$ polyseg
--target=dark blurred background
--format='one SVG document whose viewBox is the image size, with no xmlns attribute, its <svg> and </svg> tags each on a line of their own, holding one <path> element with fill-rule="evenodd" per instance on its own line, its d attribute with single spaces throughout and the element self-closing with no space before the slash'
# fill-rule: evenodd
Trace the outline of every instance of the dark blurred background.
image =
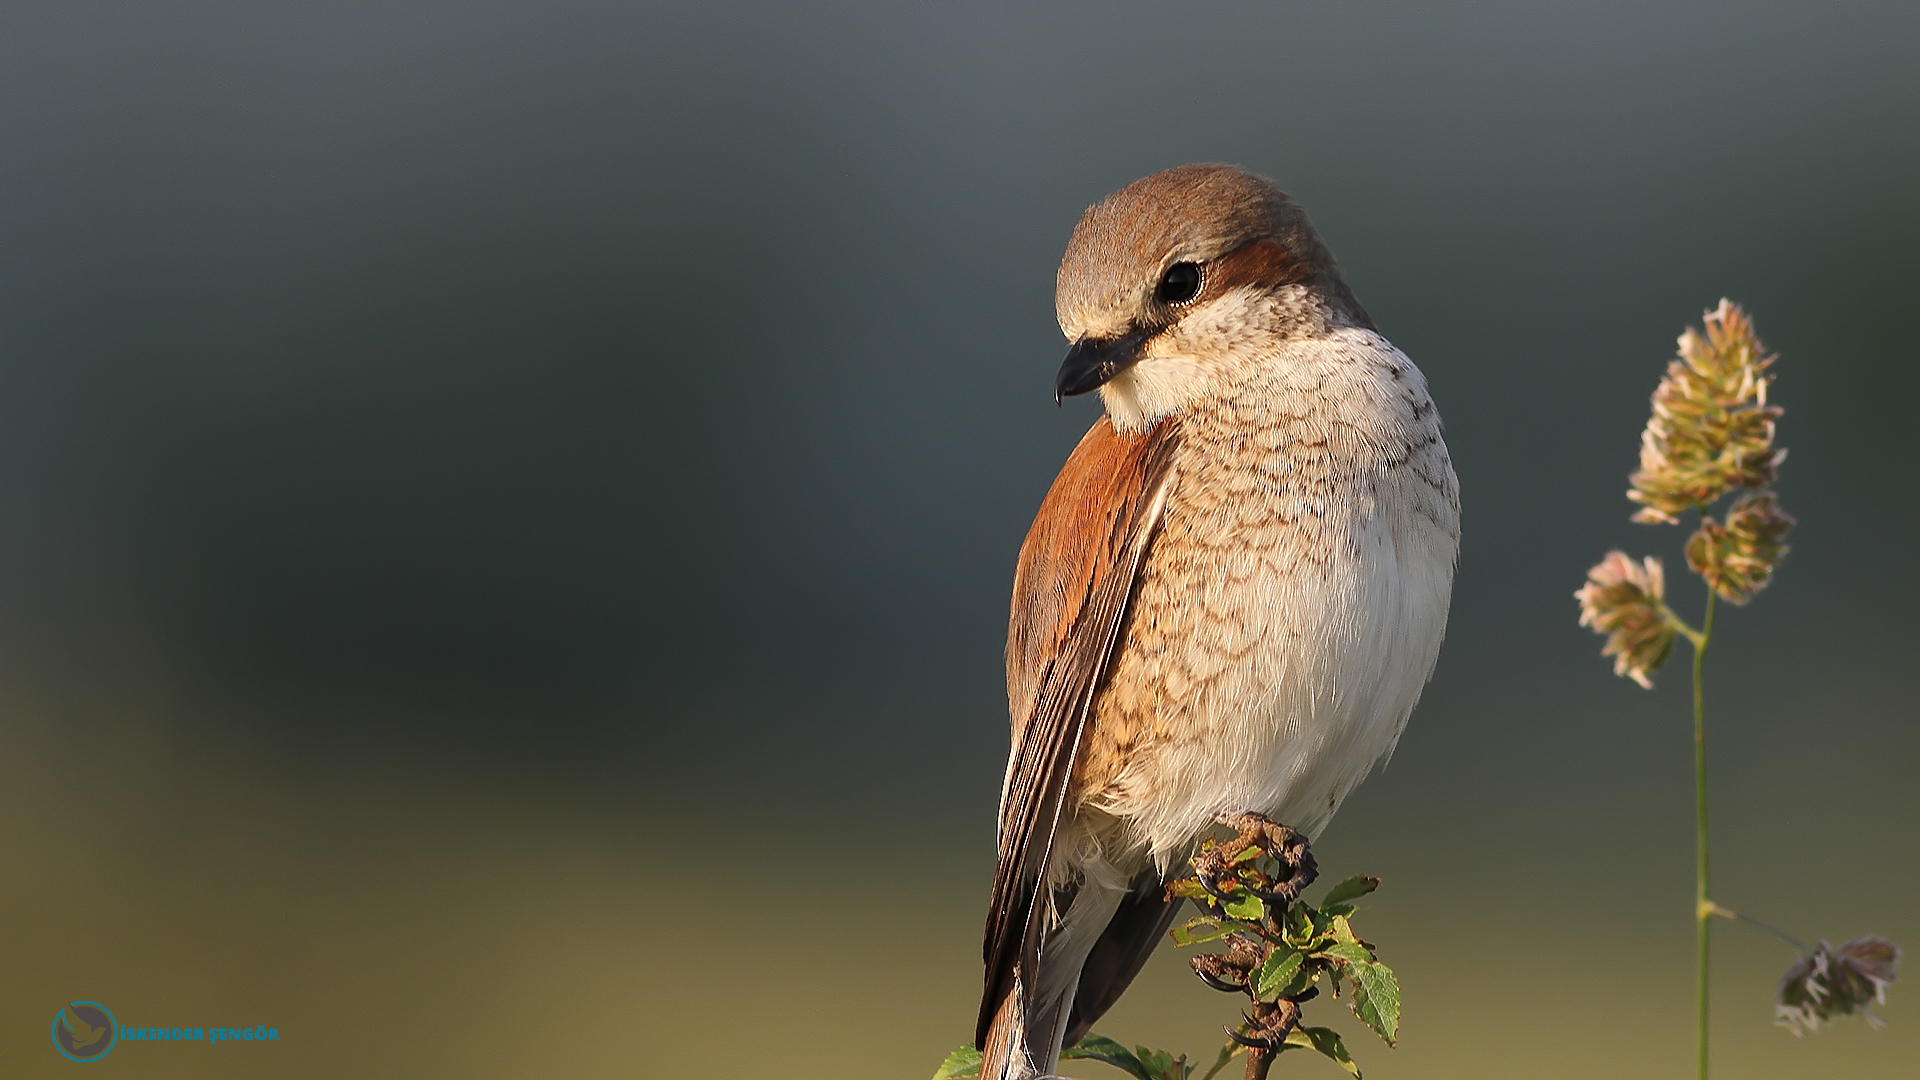
<svg viewBox="0 0 1920 1080">
<path fill-rule="evenodd" d="M 1667 557 L 1684 611 L 1701 592 L 1678 568 L 1681 531 L 1631 525 L 1623 492 L 1649 395 L 1681 329 L 1724 295 L 1749 305 L 1779 361 L 1784 502 L 1802 521 L 1777 585 L 1723 620 L 1710 671 L 1718 899 L 1807 939 L 1877 932 L 1920 946 L 1916 707 L 1914 402 L 1920 391 L 1920 6 L 1888 4 L 1324 5 L 120 4 L 13 2 L 0 9 L 0 948 L 0 1057 L 9 1076 L 65 1075 L 45 1027 L 67 1000 L 100 1000 L 129 1025 L 277 1026 L 272 1045 L 125 1045 L 96 1068 L 121 1077 L 925 1077 L 971 1030 L 1005 721 L 999 657 L 1013 553 L 1042 492 L 1098 405 L 1052 405 L 1054 265 L 1081 208 L 1135 177 L 1189 160 L 1229 160 L 1274 177 L 1310 209 L 1378 323 L 1429 375 L 1464 489 L 1466 538 L 1446 653 L 1395 760 L 1354 798 L 1318 847 L 1327 870 L 1387 876 L 1367 921 L 1407 987 L 1401 1048 L 1366 1042 L 1335 1002 L 1370 1076 L 1683 1076 L 1690 1059 L 1691 786 L 1685 671 L 1648 693 L 1611 675 L 1570 594 L 1610 545 Z M 1725 1076 L 1903 1075 L 1920 1059 L 1919 988 L 1896 986 L 1883 1033 L 1855 1021 L 1799 1042 L 1770 1025 L 1772 986 L 1792 950 L 1727 923 L 1717 929 L 1716 1048 Z M 1232 1004 L 1197 987 L 1168 948 L 1102 1029 L 1120 1038 L 1211 1054 Z"/>
</svg>

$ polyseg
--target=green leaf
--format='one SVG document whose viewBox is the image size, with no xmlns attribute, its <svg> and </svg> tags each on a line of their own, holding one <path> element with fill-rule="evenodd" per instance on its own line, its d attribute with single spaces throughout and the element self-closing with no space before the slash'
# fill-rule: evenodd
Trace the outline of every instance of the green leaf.
<svg viewBox="0 0 1920 1080">
<path fill-rule="evenodd" d="M 1311 973 L 1303 969 L 1305 958 L 1301 953 L 1277 947 L 1254 974 L 1253 981 L 1257 999 L 1271 1002 L 1279 997 L 1302 992 L 1311 981 Z"/>
<path fill-rule="evenodd" d="M 1351 964 L 1362 964 L 1374 962 L 1374 956 L 1366 947 L 1357 943 L 1337 942 L 1319 950 L 1319 955 Z"/>
<path fill-rule="evenodd" d="M 1381 962 L 1350 963 L 1347 974 L 1354 987 L 1351 1004 L 1356 1015 L 1391 1046 L 1395 1041 L 1400 1014 L 1400 988 L 1392 971 Z"/>
<path fill-rule="evenodd" d="M 1200 1080 L 1211 1080 L 1232 1061 L 1247 1049 L 1237 1041 L 1229 1040 L 1222 1047 L 1212 1067 L 1202 1076 Z"/>
<path fill-rule="evenodd" d="M 982 1052 L 971 1045 L 966 1045 L 955 1050 L 949 1054 L 938 1071 L 934 1075 L 933 1080 L 960 1080 L 979 1076 L 983 1058 Z"/>
<path fill-rule="evenodd" d="M 1150 1050 L 1143 1046 L 1136 1046 L 1135 1051 L 1137 1059 L 1152 1080 L 1185 1080 L 1187 1070 L 1183 1057 L 1176 1060 L 1170 1052 Z"/>
<path fill-rule="evenodd" d="M 1160 1076 L 1149 1071 L 1145 1063 L 1133 1053 L 1114 1040 L 1090 1032 L 1074 1046 L 1062 1051 L 1062 1059 L 1087 1059 L 1098 1060 L 1119 1068 L 1140 1080 L 1163 1080 Z"/>
<path fill-rule="evenodd" d="M 1249 893 L 1243 893 L 1223 903 L 1223 909 L 1228 915 L 1238 919 L 1252 921 L 1261 919 L 1265 913 L 1265 905 L 1259 898 Z"/>
<path fill-rule="evenodd" d="M 1339 939 L 1334 932 L 1335 923 L 1321 913 L 1303 905 L 1294 905 L 1289 908 L 1283 925 L 1282 936 L 1285 942 L 1296 950 L 1313 955 Z"/>
<path fill-rule="evenodd" d="M 1284 920 L 1284 935 L 1289 943 L 1299 947 L 1311 941 L 1316 935 L 1312 920 L 1305 905 L 1296 904 L 1289 907 Z"/>
<path fill-rule="evenodd" d="M 1339 903 L 1330 905 L 1324 904 L 1319 908 L 1320 914 L 1330 917 L 1350 917 L 1356 910 L 1354 905 L 1346 903 Z"/>
<path fill-rule="evenodd" d="M 1285 1044 L 1315 1050 L 1334 1061 L 1358 1080 L 1362 1073 L 1346 1049 L 1339 1033 L 1329 1028 L 1322 1027 L 1308 1028 L 1297 1027 L 1288 1033 Z"/>
<path fill-rule="evenodd" d="M 1227 921 L 1211 916 L 1196 916 L 1182 926 L 1175 928 L 1169 933 L 1175 944 L 1183 947 L 1215 941 L 1247 927 L 1240 923 Z"/>
<path fill-rule="evenodd" d="M 1335 941 L 1347 944 L 1364 944 L 1352 930 L 1349 920 L 1343 915 L 1330 915 L 1326 921 L 1326 930 Z"/>
<path fill-rule="evenodd" d="M 1331 905 L 1344 903 L 1373 892 L 1381 884 L 1381 879 L 1363 874 L 1356 874 L 1334 885 L 1318 904 L 1323 910 Z"/>
</svg>

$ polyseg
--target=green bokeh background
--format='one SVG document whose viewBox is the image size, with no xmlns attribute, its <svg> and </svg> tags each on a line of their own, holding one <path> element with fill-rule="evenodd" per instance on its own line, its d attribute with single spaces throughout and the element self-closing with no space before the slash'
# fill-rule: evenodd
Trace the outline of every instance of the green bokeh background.
<svg viewBox="0 0 1920 1080">
<path fill-rule="evenodd" d="M 1131 178 L 1189 160 L 1231 160 L 1276 178 L 1311 210 L 1377 321 L 1429 374 L 1464 488 L 1466 535 L 1449 643 L 1393 764 L 1358 792 L 1319 845 L 1323 867 L 1388 879 L 1362 923 L 1406 985 L 1402 1046 L 1352 1041 L 1370 1077 L 1682 1077 L 1690 1067 L 1691 800 L 1684 672 L 1649 694 L 1609 674 L 1569 595 L 1608 546 L 1678 559 L 1680 532 L 1628 524 L 1623 490 L 1649 394 L 1680 329 L 1725 294 L 1750 306 L 1780 361 L 1784 502 L 1803 522 L 1776 586 L 1723 621 L 1711 667 L 1717 898 L 1809 939 L 1876 932 L 1919 945 L 1915 705 L 1913 403 L 1920 394 L 1920 6 L 1887 4 L 1010 5 L 13 3 L 0 10 L 0 949 L 0 1067 L 9 1077 L 65 1076 L 47 1025 L 69 999 L 102 1001 L 130 1026 L 276 1026 L 271 1045 L 126 1044 L 89 1070 L 124 1077 L 923 1077 L 971 1031 L 1005 721 L 998 659 L 1013 552 L 1043 490 L 1096 406 L 1053 407 L 1052 268 L 1080 209 Z M 1920 1056 L 1913 986 L 1896 986 L 1883 1032 L 1854 1021 L 1799 1041 L 1769 1023 L 1785 945 L 1725 924 L 1717 930 L 1715 1049 L 1722 1077 L 1909 1076 Z M 1101 1028 L 1117 1038 L 1211 1054 L 1232 1003 L 1197 987 L 1168 948 Z M 1281 1072 L 1335 1077 L 1332 1065 L 1290 1055 Z"/>
</svg>

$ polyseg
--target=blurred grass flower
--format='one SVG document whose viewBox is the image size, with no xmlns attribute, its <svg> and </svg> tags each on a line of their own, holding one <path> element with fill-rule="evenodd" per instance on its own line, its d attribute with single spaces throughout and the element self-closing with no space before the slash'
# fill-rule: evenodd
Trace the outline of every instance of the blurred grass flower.
<svg viewBox="0 0 1920 1080">
<path fill-rule="evenodd" d="M 1650 556 L 1640 563 L 1616 549 L 1588 572 L 1588 582 L 1575 593 L 1580 606 L 1580 625 L 1592 627 L 1596 632 L 1609 635 L 1602 655 L 1615 657 L 1615 674 L 1631 678 L 1643 687 L 1651 688 L 1650 675 L 1668 659 L 1679 627 L 1664 602 L 1664 572 L 1660 560 Z"/>
<path fill-rule="evenodd" d="M 1715 916 L 1740 919 L 1782 937 L 1804 953 L 1780 985 L 1776 1016 L 1797 1035 L 1816 1029 L 1834 1016 L 1859 1013 L 1878 1026 L 1867 1005 L 1884 1000 L 1900 950 L 1879 937 L 1862 937 L 1835 949 L 1824 942 L 1812 952 L 1773 928 L 1716 904 L 1709 892 L 1710 845 L 1703 662 L 1713 639 L 1717 601 L 1744 605 L 1768 584 L 1787 548 L 1784 539 L 1795 523 L 1768 489 L 1786 452 L 1773 446 L 1780 409 L 1766 401 L 1775 356 L 1767 355 L 1745 310 L 1724 299 L 1705 315 L 1704 332 L 1689 328 L 1679 339 L 1679 359 L 1670 362 L 1652 397 L 1652 412 L 1642 436 L 1639 468 L 1632 476 L 1629 498 L 1640 506 L 1633 521 L 1674 525 L 1690 510 L 1699 512 L 1700 525 L 1684 546 L 1687 563 L 1709 586 L 1701 626 L 1691 627 L 1666 603 L 1662 563 L 1652 556 L 1637 562 L 1622 551 L 1609 551 L 1577 592 L 1581 624 L 1607 637 L 1602 656 L 1613 656 L 1616 673 L 1651 689 L 1650 675 L 1667 660 L 1677 636 L 1688 639 L 1692 654 L 1696 868 L 1695 1028 L 1697 1080 L 1708 1079 L 1710 922 Z M 1738 491 L 1722 522 L 1708 513 L 1717 500 Z"/>
<path fill-rule="evenodd" d="M 1767 584 L 1775 567 L 1789 549 L 1782 541 L 1796 521 L 1779 508 L 1773 492 L 1745 493 L 1730 508 L 1725 525 L 1707 516 L 1688 542 L 1685 550 L 1688 563 L 1723 600 L 1744 605 Z"/>
<path fill-rule="evenodd" d="M 1648 523 L 1676 523 L 1681 512 L 1708 505 L 1735 487 L 1759 488 L 1771 483 L 1785 451 L 1773 448 L 1775 421 L 1782 411 L 1766 402 L 1771 376 L 1764 374 L 1776 358 L 1766 355 L 1745 310 L 1723 298 L 1716 309 L 1705 314 L 1705 334 L 1689 327 L 1679 339 L 1679 359 L 1672 361 L 1652 397 L 1652 413 L 1642 437 L 1639 471 L 1633 474 L 1628 498 L 1644 506 L 1633 518 Z"/>
<path fill-rule="evenodd" d="M 1701 524 L 1684 547 L 1689 567 L 1705 579 L 1713 597 L 1744 605 L 1766 585 L 1788 548 L 1783 541 L 1795 520 L 1779 508 L 1777 495 L 1760 489 L 1771 483 L 1787 451 L 1773 447 L 1780 408 L 1766 402 L 1775 357 L 1766 353 L 1745 310 L 1725 298 L 1703 316 L 1704 331 L 1689 327 L 1679 338 L 1679 358 L 1671 362 L 1652 397 L 1652 412 L 1641 439 L 1640 467 L 1632 476 L 1628 498 L 1642 506 L 1632 517 L 1637 522 L 1675 524 L 1686 510 L 1698 510 Z M 1676 636 L 1684 636 L 1701 652 L 1711 640 L 1712 607 L 1699 631 L 1692 628 L 1665 604 L 1661 563 L 1652 557 L 1640 564 L 1616 550 L 1588 572 L 1588 583 L 1576 592 L 1582 624 L 1608 637 L 1602 653 L 1615 659 L 1615 673 L 1651 689 L 1650 675 L 1667 660 Z M 1710 506 L 1728 493 L 1743 489 L 1722 522 L 1707 514 Z"/>
<path fill-rule="evenodd" d="M 1895 944 L 1877 936 L 1860 937 L 1836 948 L 1824 941 L 1789 969 L 1778 988 L 1777 1021 L 1799 1035 L 1814 1030 L 1838 1015 L 1860 1015 L 1876 1028 L 1885 1023 L 1867 1007 L 1885 1003 L 1886 989 L 1895 979 L 1900 950 Z"/>
</svg>

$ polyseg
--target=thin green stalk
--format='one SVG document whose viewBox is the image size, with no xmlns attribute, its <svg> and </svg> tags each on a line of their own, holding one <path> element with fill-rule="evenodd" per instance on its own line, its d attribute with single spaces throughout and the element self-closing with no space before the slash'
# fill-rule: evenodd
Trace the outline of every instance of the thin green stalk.
<svg viewBox="0 0 1920 1080">
<path fill-rule="evenodd" d="M 1813 954 L 1814 949 L 1769 924 L 1710 902 L 1711 915 L 1744 922 L 1773 936 L 1790 945 L 1803 954 Z"/>
<path fill-rule="evenodd" d="M 1709 959 L 1710 922 L 1716 908 L 1709 898 L 1709 847 L 1707 774 L 1704 717 L 1703 662 L 1712 637 L 1717 595 L 1709 588 L 1702 631 L 1694 644 L 1692 672 L 1693 682 L 1697 860 L 1696 865 L 1696 926 L 1697 948 L 1696 995 L 1697 1069 L 1698 1080 L 1708 1080 Z"/>
</svg>

